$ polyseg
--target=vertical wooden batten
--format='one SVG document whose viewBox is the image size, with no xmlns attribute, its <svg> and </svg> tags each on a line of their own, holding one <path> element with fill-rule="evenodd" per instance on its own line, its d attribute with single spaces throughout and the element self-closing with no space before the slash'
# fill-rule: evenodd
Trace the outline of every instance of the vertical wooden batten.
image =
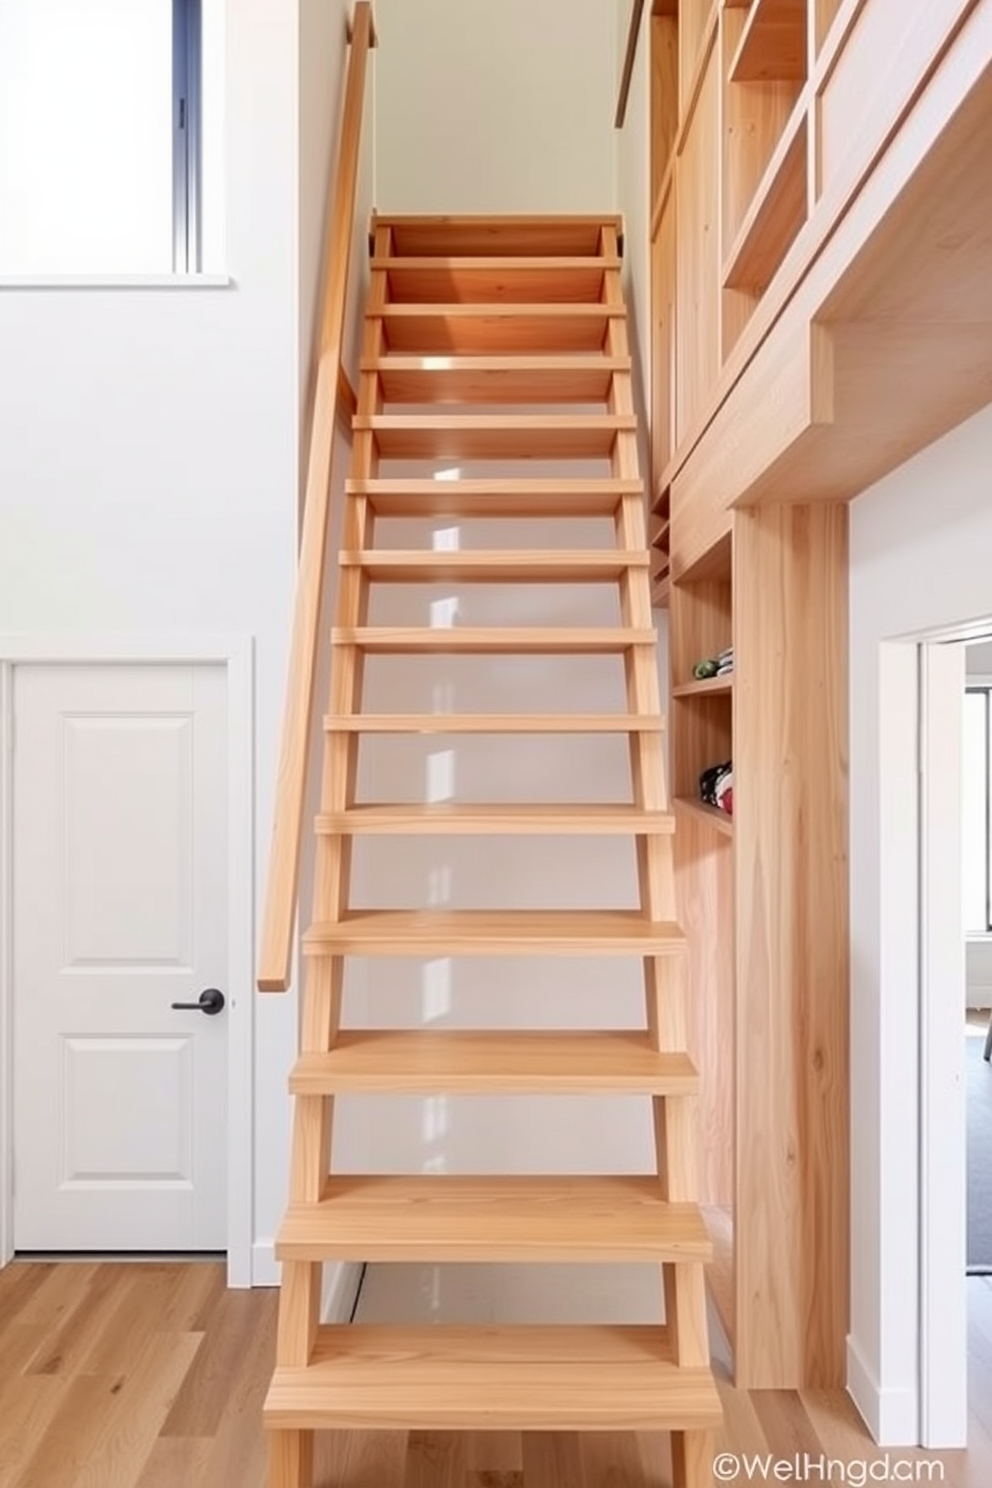
<svg viewBox="0 0 992 1488">
<path fill-rule="evenodd" d="M 734 552 L 734 749 L 746 773 L 746 786 L 735 795 L 736 1045 L 737 1097 L 736 1122 L 737 1212 L 736 1244 L 737 1380 L 751 1388 L 781 1388 L 801 1380 L 809 1387 L 828 1388 L 843 1385 L 848 1311 L 849 1148 L 848 1109 L 847 632 L 848 513 L 845 505 L 817 505 L 742 510 L 735 515 Z"/>
</svg>

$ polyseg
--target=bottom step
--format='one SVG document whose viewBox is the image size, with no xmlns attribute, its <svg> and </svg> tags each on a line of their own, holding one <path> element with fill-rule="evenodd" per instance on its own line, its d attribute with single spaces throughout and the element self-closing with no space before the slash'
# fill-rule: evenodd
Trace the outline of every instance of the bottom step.
<svg viewBox="0 0 992 1488">
<path fill-rule="evenodd" d="M 312 1363 L 306 1368 L 277 1367 L 265 1405 L 265 1424 L 269 1429 L 569 1430 L 710 1430 L 721 1423 L 721 1404 L 709 1369 L 682 1369 L 673 1364 L 667 1330 L 656 1327 L 537 1326 L 392 1328 L 336 1325 L 320 1329 Z"/>
</svg>

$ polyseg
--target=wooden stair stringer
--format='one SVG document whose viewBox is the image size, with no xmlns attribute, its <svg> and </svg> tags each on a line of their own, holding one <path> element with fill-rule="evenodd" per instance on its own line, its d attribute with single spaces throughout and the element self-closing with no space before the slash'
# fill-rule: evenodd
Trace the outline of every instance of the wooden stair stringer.
<svg viewBox="0 0 992 1488">
<path fill-rule="evenodd" d="M 673 1488 L 701 1488 L 709 1482 L 709 1445 L 721 1411 L 709 1364 L 702 1269 L 711 1251 L 696 1197 L 693 1109 L 700 1081 L 687 1052 L 685 942 L 676 922 L 670 808 L 664 767 L 647 541 L 617 219 L 377 219 L 375 225 L 350 478 L 346 489 L 320 807 L 315 823 L 313 915 L 306 933 L 300 1055 L 291 1077 L 294 1106 L 290 1203 L 277 1245 L 283 1269 L 276 1370 L 265 1409 L 272 1440 L 269 1488 L 313 1488 L 313 1432 L 318 1429 L 660 1429 L 672 1432 Z M 410 1178 L 333 1174 L 330 1159 L 335 1097 L 399 1091 L 411 1094 L 638 1094 L 653 1103 L 657 1171 L 629 1178 Z M 355 1328 L 320 1325 L 322 1265 L 341 1260 L 651 1261 L 659 1265 L 665 1328 Z M 344 966 L 348 956 L 635 956 L 644 966 L 644 1030 L 548 1033 L 340 1029 Z M 633 910 L 362 910 L 350 898 L 352 843 L 367 835 L 623 834 L 636 848 L 639 903 Z M 356 799 L 358 751 L 366 734 L 468 733 L 570 735 L 598 731 L 628 735 L 632 802 L 414 805 Z M 625 714 L 365 714 L 362 682 L 368 655 L 613 655 L 625 676 Z M 371 588 L 378 583 L 511 583 L 616 584 L 621 608 L 617 625 L 603 628 L 405 628 L 369 624 Z M 609 479 L 430 480 L 380 476 L 379 459 L 561 458 L 608 460 Z M 377 516 L 489 516 L 510 521 L 519 548 L 394 552 L 374 542 Z M 615 546 L 607 551 L 527 548 L 527 517 L 611 516 Z M 551 394 L 604 405 L 597 414 L 529 414 Z M 496 387 L 499 415 L 471 412 Z M 552 288 L 555 259 L 579 259 Z M 386 413 L 387 404 L 424 404 L 424 413 Z"/>
</svg>

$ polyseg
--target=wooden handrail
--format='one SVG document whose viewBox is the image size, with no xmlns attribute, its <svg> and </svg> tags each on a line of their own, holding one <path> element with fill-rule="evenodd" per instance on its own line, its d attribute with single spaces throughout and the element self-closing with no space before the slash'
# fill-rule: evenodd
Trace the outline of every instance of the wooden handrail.
<svg viewBox="0 0 992 1488">
<path fill-rule="evenodd" d="M 309 752 L 322 613 L 333 449 L 339 396 L 346 299 L 354 222 L 368 54 L 375 41 L 370 0 L 358 0 L 353 19 L 338 160 L 325 223 L 324 287 L 318 361 L 295 604 L 257 984 L 261 991 L 286 991 L 290 981 Z"/>
<path fill-rule="evenodd" d="M 638 44 L 644 7 L 644 0 L 632 0 L 625 57 L 614 124 L 616 130 L 624 127 Z"/>
</svg>

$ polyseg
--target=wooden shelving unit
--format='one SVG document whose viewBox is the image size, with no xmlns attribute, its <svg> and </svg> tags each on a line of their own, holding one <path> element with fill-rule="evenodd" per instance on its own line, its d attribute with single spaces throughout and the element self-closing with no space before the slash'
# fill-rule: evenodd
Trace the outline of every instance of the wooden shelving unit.
<svg viewBox="0 0 992 1488">
<path fill-rule="evenodd" d="M 791 80 L 804 80 L 807 74 L 807 0 L 752 0 L 746 23 L 729 71 L 729 81 L 733 83 Z"/>
<path fill-rule="evenodd" d="M 808 186 L 808 123 L 805 102 L 796 109 L 771 159 L 724 266 L 723 281 L 725 287 L 761 292 L 767 287 L 806 219 Z"/>
<path fill-rule="evenodd" d="M 701 679 L 697 679 L 689 683 L 673 686 L 671 690 L 672 697 L 679 698 L 698 696 L 731 696 L 733 685 L 733 675 L 731 675 Z"/>
<path fill-rule="evenodd" d="M 992 126 L 992 89 L 979 67 L 975 33 L 954 8 L 900 7 L 882 0 L 688 0 L 666 11 L 678 31 L 678 89 L 659 83 L 652 171 L 652 493 L 669 501 L 670 574 L 662 590 L 670 621 L 672 787 L 676 803 L 675 870 L 680 919 L 689 932 L 693 1055 L 703 1075 L 701 1195 L 719 1218 L 721 1259 L 710 1285 L 734 1345 L 737 1383 L 753 1390 L 842 1386 L 849 1321 L 849 998 L 847 502 L 979 407 L 992 359 L 992 320 L 980 313 L 989 277 L 983 209 Z M 700 771 L 727 758 L 734 762 L 733 822 L 698 801 Z M 733 644 L 734 680 L 697 684 L 693 664 Z M 930 86 L 939 67 L 941 105 Z"/>
<path fill-rule="evenodd" d="M 734 1352 L 737 1382 L 756 1389 L 842 1381 L 846 1239 L 844 982 L 836 947 L 842 946 L 843 778 L 831 751 L 843 702 L 843 675 L 829 664 L 842 645 L 841 534 L 812 508 L 791 507 L 777 524 L 751 510 L 734 510 L 718 523 L 698 523 L 694 502 L 679 491 L 679 453 L 698 437 L 720 378 L 809 217 L 811 65 L 840 7 L 834 0 L 683 0 L 676 13 L 654 7 L 652 79 L 652 486 L 653 600 L 669 608 L 671 782 L 676 822 L 674 865 L 680 923 L 689 928 L 690 1054 L 701 1074 L 699 1191 L 717 1241 L 708 1287 Z M 783 1165 L 781 1135 L 796 1119 L 797 1105 L 810 1130 L 828 1128 L 839 1162 L 806 1151 L 801 1165 Z M 734 765 L 734 814 L 729 815 L 699 799 L 700 774 L 727 759 Z M 826 1202 L 830 1232 L 821 1252 L 809 1258 L 799 1216 Z M 692 667 L 733 644 L 736 671 L 722 678 L 696 680 Z M 812 1077 L 808 1041 L 813 1021 L 831 1073 L 828 1082 Z M 790 1273 L 777 1265 L 767 1237 L 779 1230 L 800 1264 Z M 805 901 L 815 882 L 836 885 L 822 914 Z M 824 708 L 827 727 L 795 705 L 802 687 Z M 786 682 L 780 638 L 789 634 Z M 815 1344 L 799 1332 L 815 1319 Z M 822 1001 L 807 1007 L 814 982 Z M 758 1048 L 757 1028 L 772 1046 Z"/>
</svg>

